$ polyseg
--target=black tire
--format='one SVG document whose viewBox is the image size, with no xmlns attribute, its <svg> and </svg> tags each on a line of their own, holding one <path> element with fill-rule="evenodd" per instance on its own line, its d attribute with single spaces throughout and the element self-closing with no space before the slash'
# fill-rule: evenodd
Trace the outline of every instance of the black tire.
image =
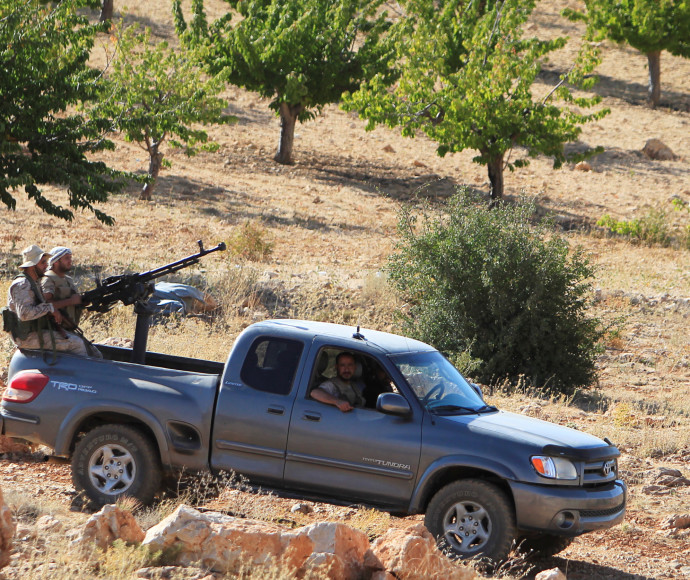
<svg viewBox="0 0 690 580">
<path fill-rule="evenodd" d="M 504 493 L 496 486 L 482 480 L 467 479 L 457 481 L 442 488 L 433 496 L 426 511 L 425 522 L 426 527 L 437 539 L 440 548 L 450 556 L 457 558 L 486 558 L 496 563 L 505 559 L 509 553 L 516 537 L 516 529 L 514 512 L 510 502 Z"/>
<path fill-rule="evenodd" d="M 77 444 L 72 460 L 72 477 L 75 488 L 79 491 L 84 491 L 90 500 L 98 506 L 115 503 L 120 497 L 127 496 L 135 498 L 144 505 L 150 504 L 160 487 L 162 474 L 159 456 L 153 444 L 141 431 L 129 426 L 117 424 L 107 424 L 95 428 L 87 433 Z"/>
<path fill-rule="evenodd" d="M 521 537 L 518 541 L 518 548 L 522 553 L 536 557 L 541 557 L 545 558 L 553 556 L 564 550 L 571 545 L 575 538 L 548 534 L 532 534 L 530 535 Z"/>
</svg>

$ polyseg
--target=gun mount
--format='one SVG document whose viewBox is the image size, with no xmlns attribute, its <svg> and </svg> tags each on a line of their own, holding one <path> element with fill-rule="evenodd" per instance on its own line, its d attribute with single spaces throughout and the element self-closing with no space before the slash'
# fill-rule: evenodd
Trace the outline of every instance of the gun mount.
<svg viewBox="0 0 690 580">
<path fill-rule="evenodd" d="M 82 302 L 88 311 L 105 312 L 111 310 L 119 301 L 126 305 L 134 304 L 134 311 L 137 315 L 134 343 L 132 355 L 132 362 L 144 363 L 148 333 L 152 312 L 147 303 L 148 299 L 154 290 L 153 280 L 198 263 L 200 258 L 217 251 L 225 251 L 226 245 L 222 242 L 210 249 L 204 249 L 202 241 L 198 240 L 199 252 L 158 268 L 144 272 L 112 276 L 101 281 L 97 278 L 95 288 L 82 294 Z"/>
</svg>

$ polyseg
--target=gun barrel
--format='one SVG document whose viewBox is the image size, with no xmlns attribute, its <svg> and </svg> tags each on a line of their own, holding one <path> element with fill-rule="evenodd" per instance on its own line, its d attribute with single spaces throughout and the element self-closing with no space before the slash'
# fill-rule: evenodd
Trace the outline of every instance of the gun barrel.
<svg viewBox="0 0 690 580">
<path fill-rule="evenodd" d="M 153 284 L 147 284 L 152 280 L 195 264 L 205 255 L 218 251 L 225 251 L 226 245 L 222 242 L 216 246 L 207 250 L 203 248 L 202 240 L 198 240 L 200 251 L 180 260 L 143 273 L 127 274 L 108 278 L 95 288 L 82 294 L 83 301 L 91 304 L 86 308 L 92 311 L 107 312 L 120 300 L 126 305 L 141 301 L 147 298 L 153 290 Z"/>
<path fill-rule="evenodd" d="M 207 250 L 203 248 L 204 247 L 200 239 L 198 242 L 200 249 L 198 253 L 188 256 L 177 261 L 146 272 L 140 273 L 137 278 L 144 280 L 151 280 L 187 267 L 192 265 L 198 263 L 200 258 L 211 253 L 218 251 L 225 251 L 226 247 L 225 243 L 223 241 L 213 248 Z"/>
</svg>

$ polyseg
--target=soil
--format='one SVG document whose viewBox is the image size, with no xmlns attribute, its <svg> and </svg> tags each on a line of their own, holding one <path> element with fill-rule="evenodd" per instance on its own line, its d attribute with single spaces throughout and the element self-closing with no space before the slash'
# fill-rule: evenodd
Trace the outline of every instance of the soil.
<svg viewBox="0 0 690 580">
<path fill-rule="evenodd" d="M 515 563 L 514 577 L 532 577 L 540 570 L 558 567 L 571 579 L 690 578 L 690 529 L 663 528 L 667 518 L 688 513 L 690 485 L 664 486 L 650 492 L 661 467 L 673 468 L 690 478 L 690 348 L 687 336 L 690 289 L 690 254 L 689 250 L 631 245 L 628 241 L 605 236 L 594 224 L 605 214 L 627 220 L 645 215 L 651 207 L 669 209 L 673 196 L 690 203 L 690 60 L 662 54 L 662 103 L 654 110 L 646 108 L 646 58 L 632 49 L 604 43 L 600 82 L 594 89 L 612 113 L 584 128 L 577 148 L 603 145 L 607 151 L 591 160 L 591 171 L 581 171 L 570 165 L 555 172 L 549 159 L 537 158 L 528 167 L 506 175 L 506 196 L 511 200 L 525 194 L 557 218 L 574 244 L 583 245 L 598 266 L 596 314 L 618 324 L 619 336 L 612 338 L 599 362 L 599 381 L 587 403 L 550 402 L 532 397 L 495 398 L 502 406 L 622 441 L 621 465 L 631 492 L 625 524 L 584 536 L 556 557 L 530 563 L 531 569 Z M 157 265 L 192 252 L 196 240 L 223 241 L 246 222 L 260 224 L 271 238 L 273 252 L 258 266 L 269 279 L 277 279 L 288 289 L 310 284 L 332 305 L 333 321 L 344 321 L 342 295 L 358 308 L 358 322 L 388 329 L 366 301 L 378 298 L 375 282 L 395 242 L 396 211 L 401 203 L 420 197 L 441 203 L 461 184 L 488 193 L 486 168 L 472 163 L 473 151 L 439 158 L 433 144 L 422 136 L 408 140 L 383 127 L 367 133 L 358 118 L 329 105 L 315 120 L 296 127 L 294 165 L 281 167 L 273 161 L 280 127 L 266 100 L 235 87 L 227 90 L 230 113 L 238 116 L 238 124 L 209 129 L 221 148 L 189 159 L 179 152 L 167 151 L 172 167 L 162 173 L 151 202 L 139 202 L 136 187 L 101 207 L 116 219 L 115 227 L 103 226 L 87 213 L 78 213 L 71 224 L 43 215 L 29 201 L 19 199 L 16 212 L 6 212 L 0 240 L 8 280 L 10 258 L 28 244 L 79 248 L 79 261 L 109 265 Z M 42 453 L 23 454 L 14 452 L 0 460 L 0 485 L 82 509 L 71 483 L 68 466 L 44 461 Z M 274 520 L 298 524 L 334 517 L 347 520 L 363 509 L 308 503 L 314 510 L 308 514 L 292 513 L 295 499 L 253 495 L 239 504 L 272 511 Z M 578 37 L 580 27 L 557 17 L 562 8 L 579 2 L 558 0 L 539 7 L 529 33 Z M 168 37 L 172 31 L 166 2 L 158 0 L 130 7 L 129 18 L 154 24 L 157 36 Z M 115 167 L 138 172 L 147 168 L 146 154 L 134 145 L 117 140 L 118 149 L 104 158 Z M 568 47 L 550 61 L 538 87 L 547 95 L 555 74 L 565 70 L 576 49 Z M 672 161 L 651 160 L 641 153 L 646 141 L 660 138 L 677 156 Z M 668 221 L 688 220 L 685 214 L 669 211 Z M 209 15 L 220 12 L 220 0 L 210 3 Z M 415 518 L 389 520 L 391 525 L 406 525 Z M 67 200 L 63 192 L 46 190 L 57 199 Z M 228 346 L 234 336 L 222 338 Z"/>
</svg>

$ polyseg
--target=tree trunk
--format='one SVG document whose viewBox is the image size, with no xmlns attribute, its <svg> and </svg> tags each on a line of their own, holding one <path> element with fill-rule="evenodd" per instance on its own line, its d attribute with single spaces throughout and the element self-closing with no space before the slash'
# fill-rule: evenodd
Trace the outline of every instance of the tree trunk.
<svg viewBox="0 0 690 580">
<path fill-rule="evenodd" d="M 284 102 L 280 104 L 279 110 L 281 121 L 281 127 L 279 147 L 274 159 L 277 162 L 283 164 L 291 164 L 294 139 L 294 134 L 296 122 L 299 115 L 303 109 L 303 105 L 295 105 L 291 106 Z"/>
<path fill-rule="evenodd" d="M 103 0 L 102 5 L 99 21 L 102 22 L 107 21 L 111 21 L 113 17 L 114 0 Z"/>
<path fill-rule="evenodd" d="M 487 165 L 489 178 L 491 186 L 490 196 L 491 198 L 491 207 L 496 205 L 503 199 L 504 185 L 504 179 L 503 154 L 490 158 L 490 159 Z"/>
<path fill-rule="evenodd" d="M 151 201 L 151 196 L 161 169 L 163 158 L 163 154 L 158 149 L 158 144 L 150 149 L 150 161 L 148 174 L 149 178 L 148 182 L 144 186 L 140 194 L 139 200 Z"/>
<path fill-rule="evenodd" d="M 648 100 L 647 98 L 648 105 L 652 108 L 656 108 L 659 102 L 661 93 L 660 78 L 661 71 L 660 62 L 660 57 L 661 51 L 656 51 L 647 53 L 649 73 Z"/>
</svg>

